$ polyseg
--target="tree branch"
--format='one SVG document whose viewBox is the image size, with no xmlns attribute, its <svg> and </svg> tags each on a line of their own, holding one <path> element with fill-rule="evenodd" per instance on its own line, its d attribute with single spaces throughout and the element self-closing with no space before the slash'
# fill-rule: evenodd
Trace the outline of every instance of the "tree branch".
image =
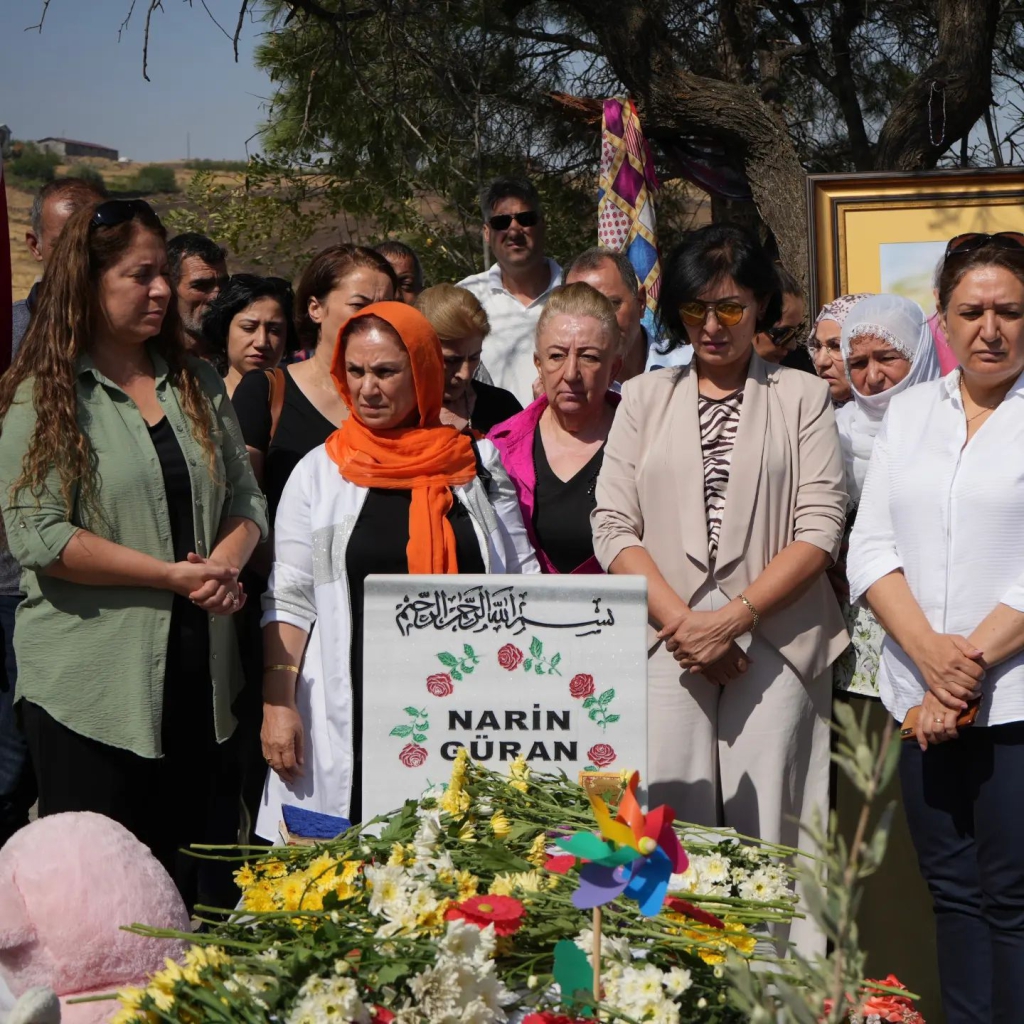
<svg viewBox="0 0 1024 1024">
<path fill-rule="evenodd" d="M 249 0 L 242 0 L 240 8 L 234 36 L 232 41 L 235 63 L 238 63 L 238 48 L 239 40 L 243 26 L 245 15 L 247 11 Z"/>
<path fill-rule="evenodd" d="M 26 27 L 23 31 L 31 31 L 36 30 L 41 34 L 51 0 L 42 0 L 42 7 L 38 24 Z"/>
<path fill-rule="evenodd" d="M 497 25 L 489 23 L 488 30 L 493 33 L 501 33 L 514 38 L 560 45 L 575 51 L 586 52 L 600 55 L 604 52 L 598 45 L 583 40 L 571 34 L 565 33 L 553 33 L 523 29 L 513 24 L 504 23 Z"/>
</svg>

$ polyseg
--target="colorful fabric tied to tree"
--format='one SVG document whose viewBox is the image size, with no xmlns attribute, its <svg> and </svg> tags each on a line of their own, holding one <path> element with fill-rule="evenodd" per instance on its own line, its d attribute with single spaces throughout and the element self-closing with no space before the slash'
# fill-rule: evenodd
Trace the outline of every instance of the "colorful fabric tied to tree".
<svg viewBox="0 0 1024 1024">
<path fill-rule="evenodd" d="M 657 306 L 661 272 L 653 195 L 659 186 L 650 147 L 643 135 L 635 104 L 625 96 L 605 99 L 603 107 L 602 142 L 598 205 L 598 244 L 615 251 L 625 252 L 646 292 L 647 312 L 645 324 L 650 332 L 653 323 L 649 323 Z"/>
</svg>

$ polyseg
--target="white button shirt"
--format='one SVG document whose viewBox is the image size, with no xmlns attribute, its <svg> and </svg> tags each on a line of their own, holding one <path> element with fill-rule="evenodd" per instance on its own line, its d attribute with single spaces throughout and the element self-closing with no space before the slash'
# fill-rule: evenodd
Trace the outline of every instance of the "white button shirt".
<svg viewBox="0 0 1024 1024">
<path fill-rule="evenodd" d="M 560 284 L 562 269 L 555 261 L 547 259 L 551 282 L 543 294 L 525 306 L 504 287 L 500 266 L 496 263 L 487 271 L 466 278 L 457 285 L 472 292 L 480 302 L 488 316 L 490 331 L 483 343 L 482 361 L 495 385 L 512 392 L 525 408 L 534 400 L 532 385 L 538 374 L 534 362 L 536 325 L 550 292 Z"/>
<path fill-rule="evenodd" d="M 849 547 L 848 574 L 852 601 L 857 601 L 879 578 L 902 568 L 912 593 L 935 631 L 968 636 L 999 603 L 1024 613 L 1024 374 L 1019 377 L 1002 403 L 966 445 L 966 420 L 959 392 L 959 368 L 942 379 L 918 385 L 893 399 L 876 439 Z M 986 672 L 978 725 L 994 725 L 1024 720 L 1024 651 Z M 909 708 L 920 703 L 927 688 L 919 671 L 895 640 L 885 637 L 878 678 L 883 705 L 901 722 Z"/>
</svg>

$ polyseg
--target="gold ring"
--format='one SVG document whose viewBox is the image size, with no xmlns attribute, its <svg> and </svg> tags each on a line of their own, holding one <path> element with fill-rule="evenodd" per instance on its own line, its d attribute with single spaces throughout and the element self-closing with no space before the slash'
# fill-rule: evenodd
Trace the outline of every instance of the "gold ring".
<svg viewBox="0 0 1024 1024">
<path fill-rule="evenodd" d="M 942 724 L 943 723 L 943 719 L 941 717 L 937 717 L 934 719 L 934 723 L 938 724 Z"/>
</svg>

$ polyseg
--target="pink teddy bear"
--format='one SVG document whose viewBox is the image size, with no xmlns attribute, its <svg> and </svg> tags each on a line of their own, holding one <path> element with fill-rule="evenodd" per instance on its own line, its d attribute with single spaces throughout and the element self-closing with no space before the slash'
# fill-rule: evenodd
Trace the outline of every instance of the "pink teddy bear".
<svg viewBox="0 0 1024 1024">
<path fill-rule="evenodd" d="M 37 820 L 19 831 L 0 850 L 0 976 L 15 997 L 26 995 L 10 1016 L 27 1021 L 52 1020 L 56 1008 L 39 987 L 50 989 L 60 999 L 62 1024 L 102 1024 L 120 1009 L 117 1001 L 105 1001 L 68 1005 L 67 999 L 110 992 L 129 985 L 141 984 L 169 958 L 181 958 L 183 942 L 150 939 L 120 930 L 133 922 L 188 932 L 191 928 L 185 906 L 168 873 L 145 846 L 120 824 L 100 814 L 81 812 L 54 815 Z M 24 1012 L 30 1003 L 39 1006 L 39 1014 Z"/>
</svg>

